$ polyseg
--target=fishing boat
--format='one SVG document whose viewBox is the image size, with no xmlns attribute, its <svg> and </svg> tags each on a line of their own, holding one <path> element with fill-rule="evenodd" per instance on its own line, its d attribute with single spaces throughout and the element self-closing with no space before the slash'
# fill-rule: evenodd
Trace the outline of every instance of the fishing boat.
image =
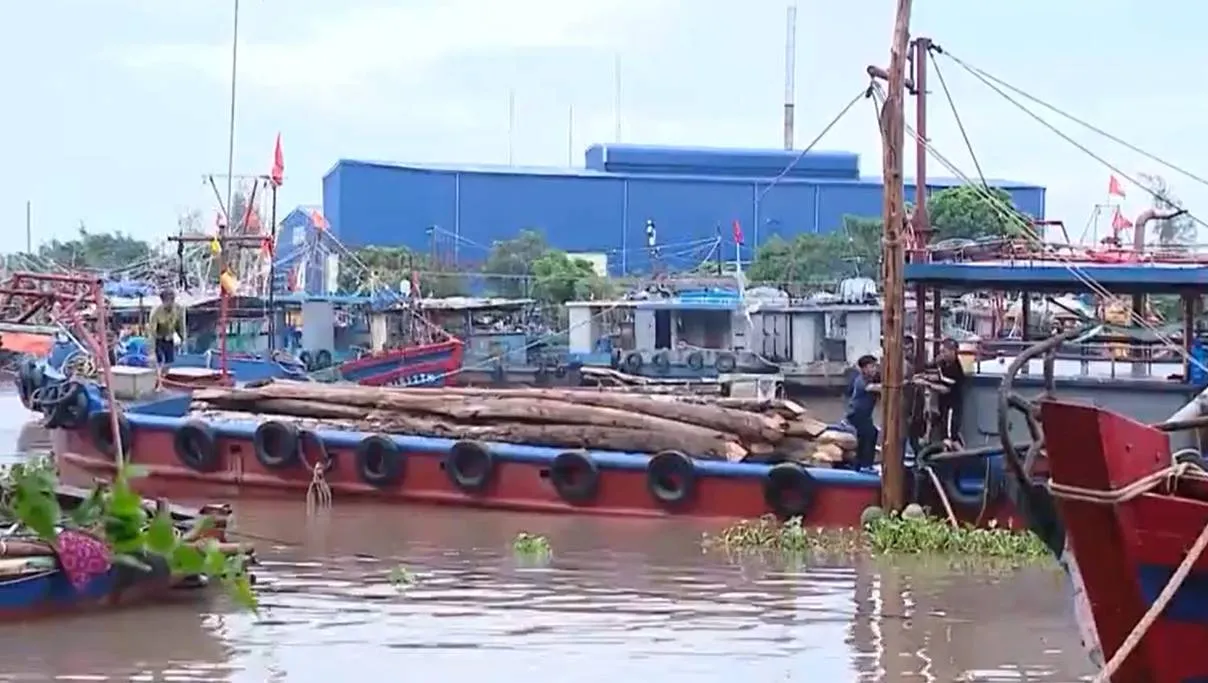
<svg viewBox="0 0 1208 683">
<path fill-rule="evenodd" d="M 40 618 L 107 609 L 163 600 L 180 593 L 206 587 L 204 578 L 192 575 L 172 575 L 165 560 L 152 556 L 142 557 L 145 569 L 114 562 L 103 542 L 93 536 L 73 531 L 60 531 L 58 543 L 52 546 L 14 524 L 0 531 L 0 623 L 10 623 Z M 213 525 L 199 537 L 199 543 L 211 538 L 230 552 L 245 552 L 238 544 L 227 543 L 226 530 L 231 511 L 228 505 L 207 505 L 195 510 L 145 500 L 143 506 L 153 513 L 159 506 L 167 508 L 179 533 L 187 533 L 203 516 L 213 520 Z M 56 489 L 61 509 L 69 512 L 84 503 L 90 495 L 90 490 L 63 486 Z"/>
</svg>

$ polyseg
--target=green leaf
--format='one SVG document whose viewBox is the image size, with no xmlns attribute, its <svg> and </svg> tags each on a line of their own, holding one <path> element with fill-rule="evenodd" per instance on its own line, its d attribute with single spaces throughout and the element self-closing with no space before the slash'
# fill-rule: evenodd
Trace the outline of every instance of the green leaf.
<svg viewBox="0 0 1208 683">
<path fill-rule="evenodd" d="M 169 566 L 174 574 L 183 575 L 202 574 L 206 566 L 205 558 L 201 550 L 190 544 L 181 544 L 174 549 L 169 557 Z"/>
<path fill-rule="evenodd" d="M 236 576 L 227 583 L 228 589 L 233 600 L 242 607 L 258 613 L 258 598 L 253 589 L 250 578 L 246 573 Z"/>
<path fill-rule="evenodd" d="M 206 515 L 196 518 L 181 539 L 184 541 L 192 541 L 198 539 L 206 532 L 214 528 L 216 524 L 215 518 L 211 515 Z"/>
<path fill-rule="evenodd" d="M 145 536 L 145 544 L 148 551 L 161 555 L 169 555 L 177 544 L 176 532 L 170 514 L 165 510 L 154 517 L 148 526 Z"/>
<path fill-rule="evenodd" d="M 112 558 L 113 564 L 126 566 L 144 572 L 152 572 L 152 567 L 135 556 L 128 553 L 115 553 Z"/>
</svg>

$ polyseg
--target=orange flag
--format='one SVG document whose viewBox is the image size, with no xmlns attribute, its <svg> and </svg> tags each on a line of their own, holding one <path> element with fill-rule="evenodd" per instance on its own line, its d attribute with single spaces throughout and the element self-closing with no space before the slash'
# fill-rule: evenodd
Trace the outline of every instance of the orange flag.
<svg viewBox="0 0 1208 683">
<path fill-rule="evenodd" d="M 279 187 L 283 184 L 284 166 L 284 160 L 282 146 L 281 134 L 279 132 L 276 138 L 273 164 L 270 173 L 270 180 L 275 187 Z"/>
<path fill-rule="evenodd" d="M 1108 192 L 1109 196 L 1116 196 L 1121 198 L 1125 198 L 1125 192 L 1121 184 L 1115 175 L 1111 175 L 1109 181 Z"/>
</svg>

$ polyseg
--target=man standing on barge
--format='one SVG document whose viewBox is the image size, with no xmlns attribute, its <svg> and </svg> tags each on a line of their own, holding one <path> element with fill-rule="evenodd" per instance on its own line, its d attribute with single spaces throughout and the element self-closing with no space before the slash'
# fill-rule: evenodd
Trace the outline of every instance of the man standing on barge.
<svg viewBox="0 0 1208 683">
<path fill-rule="evenodd" d="M 873 415 L 880 392 L 880 386 L 877 382 L 878 370 L 878 361 L 873 355 L 864 355 L 857 360 L 857 374 L 852 383 L 847 405 L 846 422 L 855 429 L 857 438 L 856 463 L 857 469 L 871 468 L 875 462 L 879 432 L 873 420 Z"/>
<path fill-rule="evenodd" d="M 175 359 L 175 347 L 178 339 L 184 340 L 184 321 L 183 310 L 175 301 L 175 294 L 172 289 L 168 288 L 161 291 L 160 295 L 161 303 L 152 312 L 150 318 L 150 324 L 157 364 L 162 366 L 172 364 Z"/>
</svg>

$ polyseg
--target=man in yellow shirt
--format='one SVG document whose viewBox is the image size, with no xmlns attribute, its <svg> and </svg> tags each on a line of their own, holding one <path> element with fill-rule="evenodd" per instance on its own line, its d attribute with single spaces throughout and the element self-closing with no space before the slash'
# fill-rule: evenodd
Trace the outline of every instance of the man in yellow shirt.
<svg viewBox="0 0 1208 683">
<path fill-rule="evenodd" d="M 174 362 L 176 338 L 184 339 L 184 320 L 182 307 L 176 304 L 174 292 L 170 289 L 166 289 L 160 293 L 161 304 L 152 311 L 150 318 L 151 333 L 154 339 L 154 344 L 157 363 L 161 365 L 169 365 Z"/>
</svg>

